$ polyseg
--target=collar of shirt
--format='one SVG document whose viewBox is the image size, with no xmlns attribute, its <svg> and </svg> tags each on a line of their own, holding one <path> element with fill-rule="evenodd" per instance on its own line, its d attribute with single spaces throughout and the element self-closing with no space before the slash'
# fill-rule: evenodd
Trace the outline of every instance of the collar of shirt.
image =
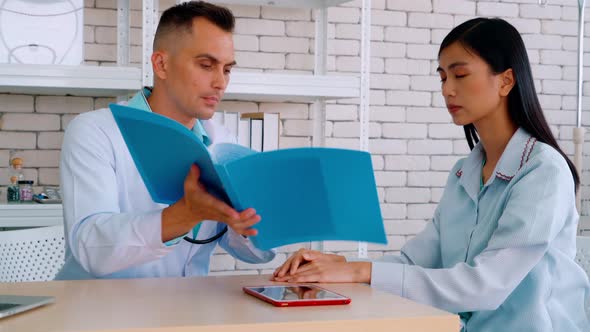
<svg viewBox="0 0 590 332">
<path fill-rule="evenodd" d="M 147 100 L 152 93 L 152 89 L 148 87 L 144 87 L 141 91 L 137 92 L 128 102 L 127 106 L 149 112 L 153 112 L 152 111 L 149 104 Z M 211 145 L 211 140 L 205 130 L 200 120 L 197 120 L 194 127 L 192 128 L 192 132 L 207 146 Z"/>
<path fill-rule="evenodd" d="M 489 186 L 497 179 L 505 181 L 511 181 L 514 176 L 527 162 L 537 140 L 522 128 L 519 128 L 512 137 L 506 147 L 492 174 L 496 175 L 492 177 L 483 186 Z M 455 173 L 460 179 L 459 183 L 463 186 L 470 197 L 475 201 L 477 201 L 480 190 L 479 186 L 482 175 L 482 165 L 485 154 L 483 147 L 480 142 L 474 148 L 464 162 L 461 168 Z"/>
</svg>

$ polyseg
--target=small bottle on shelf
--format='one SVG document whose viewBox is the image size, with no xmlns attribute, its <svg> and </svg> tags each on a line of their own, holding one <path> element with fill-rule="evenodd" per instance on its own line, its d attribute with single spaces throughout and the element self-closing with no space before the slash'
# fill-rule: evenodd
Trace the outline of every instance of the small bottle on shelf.
<svg viewBox="0 0 590 332">
<path fill-rule="evenodd" d="M 31 203 L 33 199 L 33 190 L 32 186 L 34 181 L 30 180 L 19 180 L 18 183 L 19 190 L 20 202 L 29 203 Z"/>
<path fill-rule="evenodd" d="M 17 203 L 20 201 L 20 197 L 18 183 L 17 176 L 11 176 L 10 179 L 10 183 L 7 189 L 7 202 L 10 203 Z"/>
<path fill-rule="evenodd" d="M 23 160 L 20 158 L 14 158 L 11 160 L 10 179 L 10 184 L 7 190 L 7 203 L 16 203 L 20 202 L 20 195 L 19 182 L 24 180 L 23 167 Z"/>
</svg>

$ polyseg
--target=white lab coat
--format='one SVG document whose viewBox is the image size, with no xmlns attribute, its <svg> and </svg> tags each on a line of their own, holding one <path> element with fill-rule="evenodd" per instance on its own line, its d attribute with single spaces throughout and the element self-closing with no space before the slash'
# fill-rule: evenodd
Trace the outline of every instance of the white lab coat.
<svg viewBox="0 0 590 332">
<path fill-rule="evenodd" d="M 263 263 L 272 260 L 275 255 L 273 251 L 263 251 L 255 248 L 250 240 L 230 230 L 220 239 L 207 245 L 193 245 L 183 240 L 169 247 L 161 241 L 161 214 L 166 205 L 153 202 L 128 150 L 109 108 L 78 115 L 69 125 L 66 131 L 62 147 L 60 170 L 63 199 L 66 242 L 66 262 L 56 279 L 122 278 L 197 276 L 208 274 L 210 258 L 217 243 L 233 256 L 249 263 Z M 212 121 L 201 121 L 213 145 L 220 142 L 236 142 L 228 130 Z M 206 239 L 216 234 L 225 225 L 212 221 L 204 221 L 196 239 Z"/>
</svg>

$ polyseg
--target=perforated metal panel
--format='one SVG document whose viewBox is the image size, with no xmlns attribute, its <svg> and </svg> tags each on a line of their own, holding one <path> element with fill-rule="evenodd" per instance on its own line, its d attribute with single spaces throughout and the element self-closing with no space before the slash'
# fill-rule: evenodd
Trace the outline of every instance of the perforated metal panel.
<svg viewBox="0 0 590 332">
<path fill-rule="evenodd" d="M 64 235 L 63 226 L 52 226 L 50 227 L 0 232 L 0 282 L 10 282 L 43 281 L 53 280 L 55 276 L 64 263 L 65 251 Z"/>
<path fill-rule="evenodd" d="M 577 236 L 577 246 L 576 261 L 586 272 L 590 278 L 590 237 L 584 236 Z M 590 317 L 590 303 L 587 303 L 586 310 L 588 317 Z"/>
</svg>

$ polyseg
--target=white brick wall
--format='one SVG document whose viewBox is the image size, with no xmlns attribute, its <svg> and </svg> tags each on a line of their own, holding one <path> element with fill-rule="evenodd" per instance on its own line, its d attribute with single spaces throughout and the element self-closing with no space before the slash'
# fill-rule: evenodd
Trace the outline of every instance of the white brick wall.
<svg viewBox="0 0 590 332">
<path fill-rule="evenodd" d="M 429 0 L 387 0 L 387 4 L 386 9 L 391 10 L 410 12 L 432 12 L 432 2 Z"/>
<path fill-rule="evenodd" d="M 418 28 L 396 27 L 386 27 L 385 32 L 385 41 L 395 42 L 410 43 L 428 43 L 430 40 L 430 32 L 428 29 Z"/>
<path fill-rule="evenodd" d="M 241 18 L 236 18 L 236 24 L 235 33 L 239 35 L 241 34 L 248 35 L 278 36 L 285 36 L 285 22 L 273 20 L 264 20 Z"/>
<path fill-rule="evenodd" d="M 283 36 L 279 37 L 274 37 L 264 36 L 260 38 L 260 51 L 265 52 L 290 53 L 308 53 L 310 47 L 309 38 L 303 38 L 287 37 Z"/>
<path fill-rule="evenodd" d="M 545 6 L 538 6 L 535 0 L 487 1 L 453 0 L 373 0 L 371 43 L 370 148 L 384 221 L 390 243 L 386 246 L 369 245 L 370 257 L 398 251 L 405 242 L 424 227 L 440 200 L 449 171 L 458 159 L 469 152 L 461 128 L 451 123 L 440 93 L 440 81 L 435 71 L 439 44 L 452 27 L 476 15 L 504 17 L 522 33 L 529 53 L 539 97 L 548 119 L 566 151 L 573 152 L 571 131 L 576 119 L 576 38 L 577 2 L 556 0 Z M 59 151 L 65 129 L 75 114 L 107 106 L 114 98 L 14 95 L 0 94 L 0 186 L 7 185 L 8 159 L 16 154 L 25 157 L 25 174 L 38 185 L 55 185 L 59 183 Z M 235 36 L 236 58 L 241 70 L 313 72 L 314 12 L 308 9 L 282 9 L 273 7 L 231 6 L 237 18 Z M 353 1 L 340 7 L 328 9 L 329 70 L 344 73 L 358 72 L 360 65 L 360 1 Z M 86 63 L 112 66 L 116 58 L 116 0 L 86 0 L 84 36 Z M 280 111 L 283 126 L 280 148 L 310 146 L 313 123 L 310 105 L 297 103 L 268 103 L 225 101 L 219 106 L 222 110 L 245 112 Z M 327 109 L 327 146 L 358 149 L 358 98 L 328 103 Z M 212 275 L 265 273 L 271 271 L 302 243 L 279 249 L 279 255 L 272 263 L 258 266 L 238 262 L 222 250 L 217 250 L 211 264 Z M 132 61 L 139 61 L 141 34 L 141 2 L 132 0 L 131 23 Z M 347 242 L 326 242 L 326 249 L 353 257 L 356 253 L 356 244 Z M 582 181 L 584 198 L 590 198 L 588 176 L 590 157 L 586 157 Z M 173 0 L 160 0 L 162 9 L 172 5 Z M 583 99 L 584 109 L 590 108 L 590 96 Z M 583 77 L 590 81 L 590 70 L 587 66 Z M 585 49 L 590 52 L 590 38 L 586 38 Z M 584 93 L 590 95 L 590 83 L 584 86 Z M 584 123 L 590 123 L 590 113 L 583 116 Z M 581 212 L 590 212 L 590 203 Z M 585 55 L 586 64 L 590 63 L 590 55 Z"/>
<path fill-rule="evenodd" d="M 25 95 L 0 95 L 0 113 L 30 113 L 34 111 L 34 97 Z"/>
<path fill-rule="evenodd" d="M 499 3 L 491 2 L 478 2 L 477 5 L 476 14 L 479 16 L 502 17 L 518 17 L 519 8 L 518 4 Z"/>
<path fill-rule="evenodd" d="M 4 113 L 2 117 L 2 122 L 1 126 L 2 130 L 11 131 L 30 131 L 53 130 L 60 130 L 60 119 L 59 115 L 47 114 L 36 114 L 8 113 Z"/>
</svg>

